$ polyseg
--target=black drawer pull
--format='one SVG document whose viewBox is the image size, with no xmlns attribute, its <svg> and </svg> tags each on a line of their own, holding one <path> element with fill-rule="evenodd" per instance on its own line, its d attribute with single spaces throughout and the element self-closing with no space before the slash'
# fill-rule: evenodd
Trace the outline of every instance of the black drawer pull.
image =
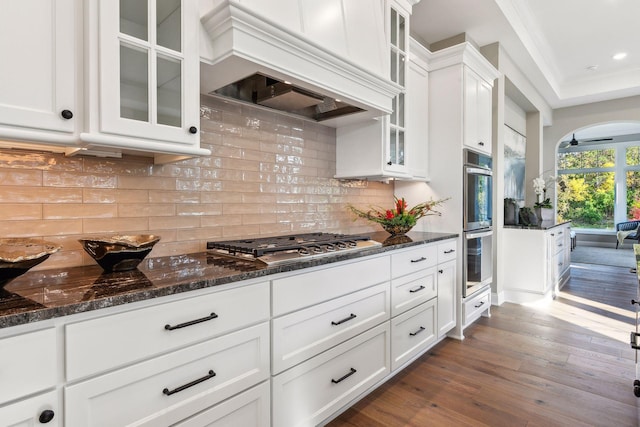
<svg viewBox="0 0 640 427">
<path fill-rule="evenodd" d="M 411 336 L 412 336 L 412 337 L 417 335 L 425 330 L 425 329 L 426 328 L 421 326 L 416 332 L 412 332 L 408 334 Z"/>
<path fill-rule="evenodd" d="M 410 293 L 415 293 L 420 291 L 426 288 L 422 285 L 417 288 L 409 290 Z"/>
<path fill-rule="evenodd" d="M 74 117 L 72 111 L 65 109 L 66 110 L 62 110 L 61 115 L 64 119 L 68 120 Z"/>
<path fill-rule="evenodd" d="M 441 275 L 442 274 L 444 273 L 443 269 L 439 269 L 438 271 Z"/>
<path fill-rule="evenodd" d="M 164 327 L 165 330 L 173 330 L 182 328 L 200 323 L 214 319 L 218 317 L 219 316 L 215 313 L 211 313 L 211 315 L 202 318 L 172 326 L 168 324 L 167 323 Z"/>
<path fill-rule="evenodd" d="M 424 261 L 428 258 L 422 257 L 421 258 L 413 260 L 411 260 L 411 263 L 415 263 Z"/>
<path fill-rule="evenodd" d="M 449 254 L 455 252 L 455 250 L 453 249 L 448 250 L 444 251 L 444 254 Z"/>
<path fill-rule="evenodd" d="M 38 421 L 43 424 L 48 423 L 54 419 L 55 415 L 54 411 L 52 410 L 44 410 L 39 416 Z"/>
<path fill-rule="evenodd" d="M 478 308 L 482 306 L 482 304 L 483 306 L 485 302 L 483 301 L 482 300 L 479 304 L 474 306 L 476 308 Z"/>
<path fill-rule="evenodd" d="M 168 388 L 163 389 L 163 394 L 169 396 L 176 393 L 180 392 L 186 389 L 196 385 L 216 376 L 216 374 L 213 370 L 209 370 L 207 375 L 202 377 L 187 384 L 181 386 L 173 390 L 169 390 Z"/>
<path fill-rule="evenodd" d="M 335 384 L 337 384 L 341 382 L 357 372 L 356 369 L 352 368 L 350 368 L 350 372 L 346 374 L 340 378 L 336 380 L 337 379 L 332 379 L 331 382 Z"/>
<path fill-rule="evenodd" d="M 481 141 L 477 143 L 479 144 L 477 145 L 484 146 L 485 144 L 485 143 Z"/>
<path fill-rule="evenodd" d="M 336 322 L 334 321 L 331 322 L 332 325 L 339 325 L 351 320 L 357 317 L 355 314 L 351 313 L 350 316 L 341 320 Z"/>
</svg>

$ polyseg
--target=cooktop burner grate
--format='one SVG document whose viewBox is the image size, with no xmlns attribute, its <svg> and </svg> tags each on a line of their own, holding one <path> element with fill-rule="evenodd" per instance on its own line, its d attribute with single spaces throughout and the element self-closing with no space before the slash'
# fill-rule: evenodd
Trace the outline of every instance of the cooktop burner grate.
<svg viewBox="0 0 640 427">
<path fill-rule="evenodd" d="M 310 255 L 318 253 L 324 253 L 356 247 L 358 241 L 370 241 L 369 235 L 350 235 L 326 233 L 307 233 L 305 234 L 247 239 L 212 242 L 207 242 L 207 250 L 216 249 L 225 251 L 230 255 L 247 254 L 257 258 L 272 253 L 292 251 L 297 251 L 302 255 Z"/>
</svg>

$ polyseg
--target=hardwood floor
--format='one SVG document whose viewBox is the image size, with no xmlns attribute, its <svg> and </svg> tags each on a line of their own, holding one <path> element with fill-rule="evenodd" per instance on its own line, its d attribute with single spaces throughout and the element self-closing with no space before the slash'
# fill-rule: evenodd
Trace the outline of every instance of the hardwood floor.
<svg viewBox="0 0 640 427">
<path fill-rule="evenodd" d="M 633 382 L 636 378 L 635 353 L 629 345 L 629 334 L 635 327 L 635 311 L 629 300 L 637 298 L 638 281 L 628 268 L 581 264 L 572 264 L 571 278 L 555 300 L 533 306 L 525 306 L 506 303 L 499 307 L 492 307 L 492 317 L 481 319 L 465 331 L 465 341 L 447 339 L 436 346 L 407 368 L 330 423 L 330 427 L 349 426 L 370 427 L 385 426 L 639 426 L 638 400 L 633 393 Z"/>
</svg>

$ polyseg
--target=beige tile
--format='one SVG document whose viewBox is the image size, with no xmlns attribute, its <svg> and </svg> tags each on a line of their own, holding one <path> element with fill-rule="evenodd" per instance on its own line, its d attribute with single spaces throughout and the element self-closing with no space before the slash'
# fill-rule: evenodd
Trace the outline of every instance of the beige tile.
<svg viewBox="0 0 640 427">
<path fill-rule="evenodd" d="M 220 227 L 225 228 L 242 224 L 242 219 L 240 215 L 215 215 L 213 216 L 205 216 L 201 217 L 201 227 Z"/>
<path fill-rule="evenodd" d="M 38 220 L 0 221 L 0 236 L 7 237 L 38 237 L 57 236 L 73 234 L 80 234 L 82 231 L 82 220 L 45 220 L 47 221 Z"/>
<path fill-rule="evenodd" d="M 128 176 L 118 176 L 118 188 L 123 189 L 137 189 L 160 190 L 176 190 L 176 179 L 169 177 L 156 177 L 154 176 L 150 177 Z"/>
<path fill-rule="evenodd" d="M 148 193 L 148 202 L 153 203 L 199 203 L 201 198 L 201 193 L 197 191 L 160 191 L 150 190 Z"/>
<path fill-rule="evenodd" d="M 271 224 L 275 223 L 277 216 L 274 212 L 274 214 L 245 214 L 241 215 L 242 219 L 242 225 L 255 224 Z"/>
<path fill-rule="evenodd" d="M 117 205 L 117 216 L 122 218 L 125 217 L 159 217 L 176 216 L 176 205 L 171 203 L 163 204 L 155 204 L 121 203 Z"/>
<path fill-rule="evenodd" d="M 192 229 L 183 229 L 177 230 L 177 241 L 190 240 L 201 240 L 203 243 L 202 250 L 206 249 L 205 242 L 207 240 L 220 239 L 222 236 L 223 227 L 203 227 L 202 228 Z"/>
<path fill-rule="evenodd" d="M 243 199 L 243 195 L 242 193 L 223 191 L 218 192 L 210 193 L 203 193 L 201 198 L 202 203 L 241 203 Z"/>
<path fill-rule="evenodd" d="M 82 232 L 86 234 L 118 233 L 137 234 L 146 234 L 146 232 L 149 228 L 147 218 L 121 218 L 99 219 L 93 219 L 89 218 L 82 221 Z"/>
<path fill-rule="evenodd" d="M 82 189 L 52 188 L 24 186 L 2 186 L 0 189 L 0 203 L 45 203 L 49 202 L 64 203 L 82 203 Z"/>
<path fill-rule="evenodd" d="M 21 186 L 25 185 L 32 186 L 38 186 L 42 185 L 43 176 L 43 172 L 39 170 L 0 168 L 0 182 L 2 186 Z"/>
<path fill-rule="evenodd" d="M 223 228 L 223 238 L 239 238 L 257 236 L 260 234 L 260 225 L 253 225 L 227 226 Z"/>
<path fill-rule="evenodd" d="M 223 205 L 223 215 L 250 214 L 257 214 L 276 213 L 276 205 L 272 203 L 267 204 L 265 203 L 247 203 L 235 204 L 229 203 Z"/>
<path fill-rule="evenodd" d="M 54 219 L 71 219 L 94 218 L 113 218 L 118 216 L 118 206 L 114 204 L 92 204 L 88 203 L 80 204 L 51 204 L 43 204 L 43 218 L 47 220 Z"/>
<path fill-rule="evenodd" d="M 149 224 L 149 228 L 159 230 L 170 229 L 191 228 L 195 228 L 200 227 L 200 217 L 194 216 L 175 216 L 171 217 L 148 217 Z"/>
<path fill-rule="evenodd" d="M 9 167 L 13 169 L 57 170 L 76 171 L 80 172 L 83 168 L 82 163 L 82 159 L 78 157 L 66 157 L 61 154 L 55 154 L 47 152 L 12 150 L 0 150 L 0 167 Z"/>
<path fill-rule="evenodd" d="M 76 187 L 99 188 L 116 188 L 117 182 L 117 177 L 113 175 L 101 175 L 89 173 L 73 173 L 64 171 L 60 172 L 56 171 L 43 171 L 43 186 L 52 187 Z"/>
<path fill-rule="evenodd" d="M 14 204 L 10 203 L 0 204 L 0 221 L 9 220 L 33 220 L 42 219 L 42 204 L 30 203 Z"/>
<path fill-rule="evenodd" d="M 176 210 L 176 214 L 180 216 L 201 216 L 218 215 L 222 214 L 223 203 L 199 203 L 197 204 L 179 204 L 175 205 Z"/>
</svg>

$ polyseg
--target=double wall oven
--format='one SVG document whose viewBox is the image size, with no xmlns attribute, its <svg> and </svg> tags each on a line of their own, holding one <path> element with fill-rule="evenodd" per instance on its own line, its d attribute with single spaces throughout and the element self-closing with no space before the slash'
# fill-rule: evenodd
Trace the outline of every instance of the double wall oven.
<svg viewBox="0 0 640 427">
<path fill-rule="evenodd" d="M 493 280 L 492 240 L 493 236 L 492 223 L 493 208 L 492 203 L 493 196 L 492 181 L 492 160 L 490 156 L 465 149 L 464 154 L 465 159 L 464 166 L 464 193 L 463 197 L 464 211 L 463 223 L 464 231 L 464 240 L 463 297 L 468 297 L 486 286 L 491 284 Z"/>
</svg>

